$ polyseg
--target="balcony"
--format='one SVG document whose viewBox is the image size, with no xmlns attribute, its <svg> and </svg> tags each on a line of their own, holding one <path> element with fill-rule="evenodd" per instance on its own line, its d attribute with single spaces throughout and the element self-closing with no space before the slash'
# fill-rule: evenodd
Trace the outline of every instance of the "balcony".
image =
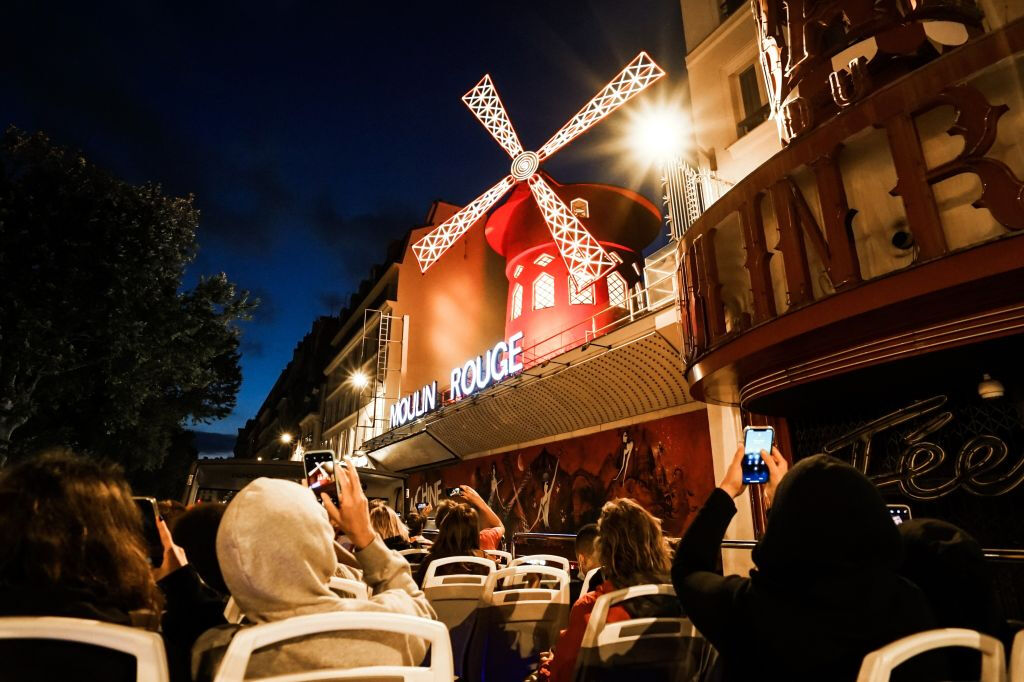
<svg viewBox="0 0 1024 682">
<path fill-rule="evenodd" d="M 799 385 L 898 360 L 1024 332 L 1024 184 L 1024 154 L 1019 140 L 1024 137 L 1024 22 L 1017 21 L 996 32 L 985 34 L 845 106 L 839 114 L 796 139 L 727 192 L 694 222 L 679 244 L 685 290 L 684 358 L 693 396 L 706 402 L 732 404 L 768 415 L 781 412 L 772 397 Z"/>
</svg>

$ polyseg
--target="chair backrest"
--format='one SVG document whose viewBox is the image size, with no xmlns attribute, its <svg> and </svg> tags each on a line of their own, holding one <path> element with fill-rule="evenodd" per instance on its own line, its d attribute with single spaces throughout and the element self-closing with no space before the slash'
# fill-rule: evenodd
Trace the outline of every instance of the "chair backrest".
<svg viewBox="0 0 1024 682">
<path fill-rule="evenodd" d="M 1016 633 L 1012 645 L 1010 660 L 1010 665 L 1009 678 L 1010 682 L 1024 682 L 1024 628 Z"/>
<path fill-rule="evenodd" d="M 360 680 L 376 678 L 394 678 L 412 682 L 451 682 L 453 675 L 452 658 L 447 628 L 441 623 L 424 618 L 390 613 L 360 612 L 334 612 L 294 617 L 282 621 L 254 626 L 240 630 L 233 638 L 224 656 L 214 682 L 240 682 L 244 677 L 252 651 L 293 638 L 328 632 L 374 630 L 422 638 L 430 643 L 430 667 L 410 666 L 373 666 L 345 669 L 317 670 L 271 677 L 260 677 L 261 682 L 299 682 L 303 680 Z"/>
<path fill-rule="evenodd" d="M 512 564 L 513 558 L 510 552 L 499 550 L 484 550 L 485 553 L 499 562 L 501 568 L 507 568 Z"/>
<path fill-rule="evenodd" d="M 229 597 L 223 613 L 225 620 L 230 624 L 240 624 L 245 617 L 244 614 L 233 597 Z"/>
<path fill-rule="evenodd" d="M 328 586 L 330 590 L 343 597 L 365 600 L 372 596 L 372 588 L 362 581 L 337 577 L 331 577 Z"/>
<path fill-rule="evenodd" d="M 570 571 L 570 561 L 566 558 L 558 555 L 542 554 L 534 554 L 517 557 L 511 561 L 510 566 L 531 565 L 538 565 L 545 566 L 553 564 L 560 568 L 567 573 Z"/>
<path fill-rule="evenodd" d="M 573 679 L 593 681 L 630 678 L 650 680 L 676 681 L 705 679 L 717 659 L 714 649 L 695 629 L 689 620 L 682 615 L 673 586 L 668 584 L 649 584 L 629 587 L 602 595 L 595 602 L 577 658 Z M 647 603 L 642 610 L 656 614 L 608 622 L 612 608 L 632 600 L 643 600 Z M 652 602 L 664 601 L 668 612 L 658 613 L 657 604 L 651 609 Z"/>
<path fill-rule="evenodd" d="M 493 560 L 474 556 L 455 556 L 432 560 L 428 566 L 422 584 L 424 589 L 441 585 L 465 585 L 469 584 L 482 585 L 486 582 L 488 576 L 495 571 L 495 565 Z M 450 564 L 477 564 L 487 571 L 479 574 L 467 573 L 437 575 L 437 569 Z"/>
<path fill-rule="evenodd" d="M 105 648 L 128 654 L 136 658 L 136 679 L 143 682 L 168 682 L 169 676 L 166 655 L 162 639 L 159 634 L 135 628 L 107 623 L 95 620 L 47 616 L 43 617 L 0 617 L 0 639 L 33 640 L 43 639 L 82 643 Z"/>
<path fill-rule="evenodd" d="M 410 564 L 419 564 L 429 554 L 429 550 L 421 548 L 414 548 L 412 549 L 400 550 L 399 554 L 403 556 Z"/>
<path fill-rule="evenodd" d="M 568 624 L 569 606 L 569 577 L 567 572 L 556 567 L 525 564 L 495 571 L 489 575 L 480 599 L 480 608 L 477 615 L 477 629 L 474 633 L 467 658 L 467 672 L 470 679 L 522 679 L 536 668 L 540 652 L 551 649 L 556 642 L 559 631 Z M 553 583 L 553 587 L 527 587 L 531 574 L 546 582 Z"/>
<path fill-rule="evenodd" d="M 1005 662 L 1003 645 L 998 639 L 973 630 L 953 628 L 931 630 L 914 634 L 900 639 L 870 653 L 864 658 L 856 682 L 887 682 L 894 668 L 917 655 L 932 650 L 949 647 L 963 647 L 981 651 L 981 673 L 980 682 L 1006 682 Z"/>
<path fill-rule="evenodd" d="M 597 573 L 601 571 L 601 566 L 595 568 L 588 571 L 584 578 L 581 589 L 580 594 L 581 596 L 587 594 L 591 589 L 590 585 L 592 580 Z"/>
</svg>

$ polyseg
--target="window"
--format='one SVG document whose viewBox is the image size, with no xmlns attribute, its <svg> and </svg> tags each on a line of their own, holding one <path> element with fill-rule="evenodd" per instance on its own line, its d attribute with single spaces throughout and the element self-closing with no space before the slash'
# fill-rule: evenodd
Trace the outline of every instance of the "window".
<svg viewBox="0 0 1024 682">
<path fill-rule="evenodd" d="M 543 273 L 533 282 L 533 309 L 537 310 L 554 307 L 555 301 L 555 285 L 554 278 L 549 274 Z"/>
<path fill-rule="evenodd" d="M 769 112 L 768 104 L 762 97 L 759 82 L 759 76 L 756 64 L 751 64 L 737 75 L 736 80 L 741 107 L 742 120 L 737 124 L 737 136 L 741 138 L 767 119 Z"/>
<path fill-rule="evenodd" d="M 523 269 L 523 265 L 519 264 L 521 265 L 517 265 L 515 269 L 513 274 L 513 278 L 518 278 L 522 272 L 524 268 Z"/>
<path fill-rule="evenodd" d="M 627 293 L 627 286 L 625 280 L 619 273 L 613 272 L 608 275 L 606 279 L 609 297 L 609 305 L 613 307 L 626 307 Z"/>
<path fill-rule="evenodd" d="M 589 206 L 588 201 L 582 198 L 573 198 L 570 203 L 570 208 L 573 214 L 578 218 L 589 218 Z"/>
<path fill-rule="evenodd" d="M 576 291 L 571 276 L 568 279 L 569 296 L 571 305 L 592 304 L 594 303 L 594 297 L 593 284 L 578 293 Z"/>
<path fill-rule="evenodd" d="M 513 289 L 512 300 L 511 319 L 514 320 L 521 316 L 522 312 L 523 296 L 523 289 L 522 285 L 517 283 Z"/>
<path fill-rule="evenodd" d="M 545 253 L 537 257 L 534 262 L 537 265 L 543 267 L 547 265 L 553 261 L 554 257 L 550 255 Z"/>
</svg>

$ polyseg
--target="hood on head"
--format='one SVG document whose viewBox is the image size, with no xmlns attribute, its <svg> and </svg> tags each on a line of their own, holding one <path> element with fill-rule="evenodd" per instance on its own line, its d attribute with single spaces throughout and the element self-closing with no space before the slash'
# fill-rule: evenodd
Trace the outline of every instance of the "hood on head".
<svg viewBox="0 0 1024 682">
<path fill-rule="evenodd" d="M 324 509 L 302 485 L 280 479 L 259 478 L 248 485 L 235 496 L 226 509 L 217 534 L 216 551 L 224 581 L 238 605 L 248 618 L 257 623 L 277 620 L 297 615 L 332 610 L 341 599 L 327 588 L 329 579 L 334 574 L 337 560 L 333 545 L 334 533 Z"/>
<path fill-rule="evenodd" d="M 848 464 L 828 455 L 816 455 L 799 462 L 789 471 L 778 487 L 767 521 L 765 534 L 753 551 L 753 559 L 761 575 L 773 581 L 785 582 L 802 581 L 811 576 L 821 579 L 834 575 L 846 575 L 880 571 L 894 572 L 902 559 L 902 549 L 899 533 L 877 488 L 860 472 Z"/>
</svg>

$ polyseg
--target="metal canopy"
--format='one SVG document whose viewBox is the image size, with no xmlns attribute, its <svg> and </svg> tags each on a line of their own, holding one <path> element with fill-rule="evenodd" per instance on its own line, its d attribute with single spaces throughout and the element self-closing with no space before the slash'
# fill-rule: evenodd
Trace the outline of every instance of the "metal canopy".
<svg viewBox="0 0 1024 682">
<path fill-rule="evenodd" d="M 420 420 L 384 434 L 364 444 L 364 448 L 391 470 L 406 471 L 444 461 L 443 454 L 464 459 L 504 450 L 578 431 L 640 416 L 692 402 L 688 394 L 679 352 L 655 327 L 656 315 L 638 320 L 624 328 L 532 368 L 473 397 L 451 404 Z"/>
</svg>

